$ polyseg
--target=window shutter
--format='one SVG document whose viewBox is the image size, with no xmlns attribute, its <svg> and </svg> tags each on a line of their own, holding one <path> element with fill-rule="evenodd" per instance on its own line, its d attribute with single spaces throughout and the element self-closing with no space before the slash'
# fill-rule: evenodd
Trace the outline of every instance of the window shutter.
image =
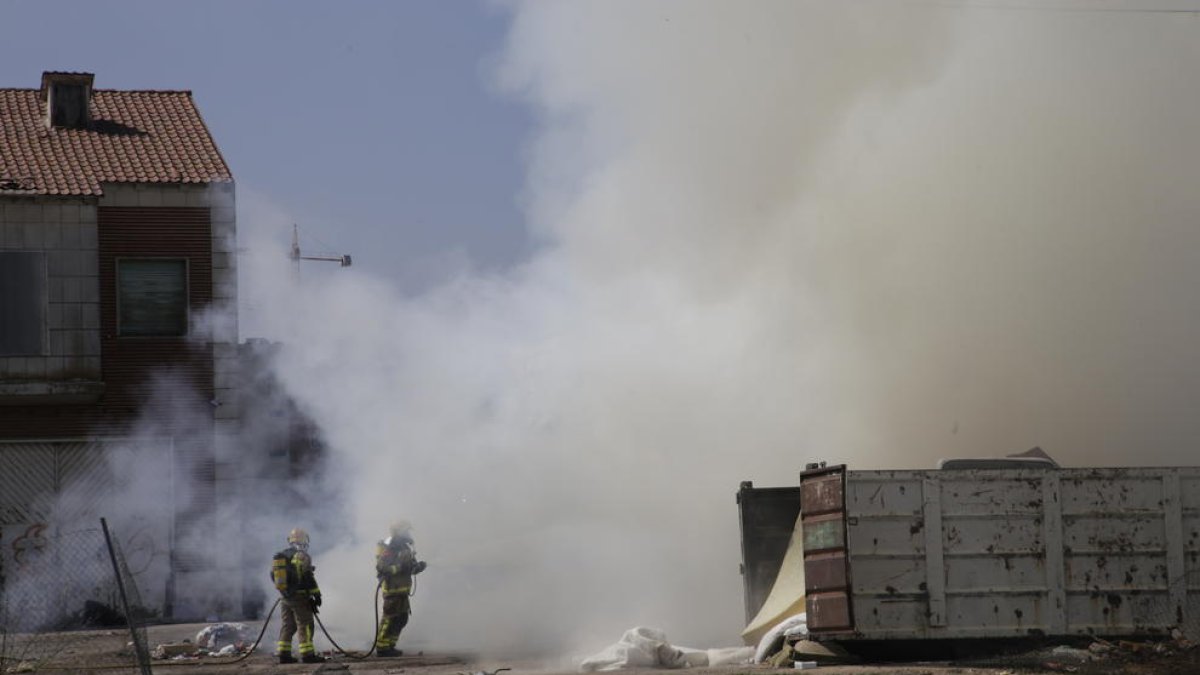
<svg viewBox="0 0 1200 675">
<path fill-rule="evenodd" d="M 40 252 L 0 252 L 0 356 L 42 355 L 46 307 L 46 273 L 45 254 Z"/>
<path fill-rule="evenodd" d="M 119 331 L 121 336 L 186 336 L 188 327 L 187 274 L 186 261 L 175 259 L 119 260 L 118 283 Z"/>
</svg>

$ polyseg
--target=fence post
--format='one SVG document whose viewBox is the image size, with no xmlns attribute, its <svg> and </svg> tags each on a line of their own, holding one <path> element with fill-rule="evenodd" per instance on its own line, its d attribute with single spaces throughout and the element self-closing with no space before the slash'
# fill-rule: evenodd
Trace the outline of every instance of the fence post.
<svg viewBox="0 0 1200 675">
<path fill-rule="evenodd" d="M 148 648 L 143 642 L 142 638 L 137 633 L 137 628 L 134 623 L 134 619 L 129 605 L 123 580 L 106 519 L 101 516 L 100 520 L 113 569 L 126 619 L 135 649 L 135 653 L 142 675 L 152 675 L 149 659 Z"/>
</svg>

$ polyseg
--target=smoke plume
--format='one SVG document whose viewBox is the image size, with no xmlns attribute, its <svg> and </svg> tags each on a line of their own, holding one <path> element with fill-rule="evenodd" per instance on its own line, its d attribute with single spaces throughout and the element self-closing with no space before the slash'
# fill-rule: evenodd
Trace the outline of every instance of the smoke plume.
<svg viewBox="0 0 1200 675">
<path fill-rule="evenodd" d="M 1193 463 L 1200 419 L 1189 409 L 1200 393 L 1200 316 L 1190 290 L 1198 286 L 1200 107 L 1193 76 L 1200 64 L 1195 18 L 1185 14 L 1059 11 L 873 2 L 831 3 L 513 3 L 511 34 L 494 67 L 498 88 L 527 102 L 539 117 L 524 202 L 539 252 L 501 275 L 456 274 L 434 291 L 412 297 L 356 269 L 299 278 L 264 255 L 244 262 L 243 290 L 258 297 L 250 324 L 287 343 L 278 375 L 324 428 L 344 490 L 345 531 L 323 533 L 345 544 L 317 558 L 329 626 L 370 634 L 371 545 L 398 516 L 415 522 L 418 551 L 430 564 L 420 583 L 405 643 L 474 649 L 588 650 L 604 646 L 632 625 L 657 625 L 676 642 L 700 646 L 736 643 L 742 612 L 735 492 L 740 480 L 791 486 L 804 463 L 821 459 L 862 468 L 928 467 L 944 456 L 995 456 L 1040 445 L 1065 465 Z M 242 213 L 243 239 L 274 241 L 292 218 L 259 199 Z"/>
</svg>

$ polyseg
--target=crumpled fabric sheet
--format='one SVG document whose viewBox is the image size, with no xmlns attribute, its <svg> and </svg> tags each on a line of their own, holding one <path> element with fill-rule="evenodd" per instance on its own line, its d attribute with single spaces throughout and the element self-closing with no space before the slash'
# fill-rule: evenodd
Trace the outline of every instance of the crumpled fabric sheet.
<svg viewBox="0 0 1200 675">
<path fill-rule="evenodd" d="M 767 658 L 781 649 L 785 636 L 800 636 L 806 638 L 808 634 L 806 622 L 806 612 L 802 612 L 778 623 L 761 638 L 754 653 L 753 663 L 763 663 Z"/>
<path fill-rule="evenodd" d="M 612 671 L 633 668 L 661 668 L 670 669 L 748 663 L 754 652 L 752 647 L 740 647 L 713 649 L 696 649 L 671 645 L 663 631 L 648 627 L 637 627 L 626 631 L 618 642 L 585 659 L 579 666 L 580 672 Z"/>
<path fill-rule="evenodd" d="M 202 629 L 196 636 L 195 643 L 198 647 L 206 648 L 212 651 L 217 651 L 227 646 L 246 641 L 247 629 L 246 625 L 241 623 L 226 622 L 209 625 Z"/>
</svg>

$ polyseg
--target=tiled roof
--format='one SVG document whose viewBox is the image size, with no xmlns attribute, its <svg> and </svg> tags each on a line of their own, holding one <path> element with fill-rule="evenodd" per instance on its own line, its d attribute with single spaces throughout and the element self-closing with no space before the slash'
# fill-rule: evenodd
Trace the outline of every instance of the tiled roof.
<svg viewBox="0 0 1200 675">
<path fill-rule="evenodd" d="M 102 195 L 101 182 L 200 183 L 232 181 L 232 176 L 187 91 L 92 91 L 90 128 L 83 129 L 48 128 L 45 122 L 45 104 L 38 89 L 0 89 L 0 191 L 65 195 Z"/>
</svg>

